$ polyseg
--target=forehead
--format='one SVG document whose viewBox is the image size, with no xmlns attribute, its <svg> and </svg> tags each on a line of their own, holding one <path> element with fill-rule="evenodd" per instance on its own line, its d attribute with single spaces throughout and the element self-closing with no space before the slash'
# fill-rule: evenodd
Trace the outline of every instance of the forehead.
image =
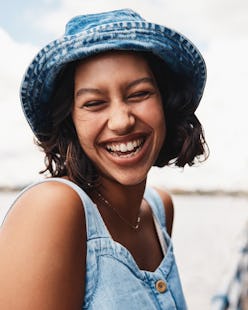
<svg viewBox="0 0 248 310">
<path fill-rule="evenodd" d="M 87 58 L 80 61 L 79 62 L 76 69 L 76 73 L 81 72 L 85 72 L 89 73 L 91 71 L 96 71 L 100 72 L 106 70 L 105 74 L 111 73 L 111 70 L 118 70 L 120 74 L 124 70 L 128 68 L 128 70 L 144 72 L 149 72 L 151 71 L 147 61 L 143 54 L 141 53 L 129 51 L 109 51 L 104 53 L 98 54 Z"/>
</svg>

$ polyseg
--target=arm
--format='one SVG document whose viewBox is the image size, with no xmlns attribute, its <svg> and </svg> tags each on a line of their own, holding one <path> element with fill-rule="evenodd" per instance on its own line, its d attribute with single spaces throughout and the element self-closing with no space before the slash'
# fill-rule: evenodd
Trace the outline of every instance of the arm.
<svg viewBox="0 0 248 310">
<path fill-rule="evenodd" d="M 0 231 L 0 309 L 7 309 L 11 310 L 17 308 L 21 310 L 34 309 L 38 310 L 43 309 L 49 310 L 60 309 L 80 309 L 84 296 L 84 287 L 86 244 L 85 219 L 81 201 L 77 194 L 66 185 L 57 182 L 41 183 L 30 189 L 20 197 L 11 211 Z"/>
<path fill-rule="evenodd" d="M 173 223 L 174 217 L 174 208 L 172 199 L 170 195 L 165 191 L 161 189 L 157 188 L 156 189 L 156 190 L 159 194 L 163 202 L 165 211 L 166 219 L 166 226 L 168 234 L 171 236 L 172 232 Z"/>
</svg>

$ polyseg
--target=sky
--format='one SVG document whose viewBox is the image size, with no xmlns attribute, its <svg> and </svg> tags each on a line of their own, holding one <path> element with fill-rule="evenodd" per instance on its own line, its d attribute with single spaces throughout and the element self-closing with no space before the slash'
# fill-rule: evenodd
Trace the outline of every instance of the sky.
<svg viewBox="0 0 248 310">
<path fill-rule="evenodd" d="M 203 125 L 210 150 L 210 157 L 206 162 L 195 167 L 181 169 L 173 168 L 153 169 L 149 176 L 149 182 L 158 183 L 168 188 L 177 188 L 193 190 L 204 189 L 243 190 L 248 191 L 248 149 L 247 142 L 248 124 L 247 120 L 248 110 L 247 94 L 248 76 L 248 2 L 244 0 L 182 0 L 178 1 L 158 0 L 134 0 L 130 1 L 114 0 L 42 0 L 38 1 L 24 0 L 10 0 L 0 3 L 0 46 L 1 50 L 0 65 L 0 105 L 1 109 L 0 120 L 0 185 L 14 186 L 27 184 L 38 178 L 38 171 L 43 168 L 43 156 L 33 144 L 32 134 L 24 118 L 19 101 L 19 88 L 25 69 L 40 48 L 63 34 L 65 23 L 73 16 L 81 14 L 105 11 L 121 8 L 132 8 L 145 18 L 151 21 L 173 28 L 187 36 L 198 47 L 205 59 L 208 71 L 208 78 L 204 95 L 200 105 L 197 111 L 197 115 Z"/>
</svg>

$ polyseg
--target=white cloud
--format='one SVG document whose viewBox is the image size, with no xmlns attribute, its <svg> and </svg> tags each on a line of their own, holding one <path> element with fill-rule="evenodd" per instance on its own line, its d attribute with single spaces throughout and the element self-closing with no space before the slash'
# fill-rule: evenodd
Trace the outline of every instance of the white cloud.
<svg viewBox="0 0 248 310">
<path fill-rule="evenodd" d="M 93 0 L 95 1 L 87 0 L 83 1 L 79 0 L 61 0 L 60 8 L 48 13 L 40 18 L 37 22 L 41 28 L 56 35 L 62 34 L 66 22 L 73 16 L 83 14 L 99 12 L 129 7 L 135 10 L 147 19 L 158 23 L 167 25 L 177 30 L 198 40 L 210 40 L 215 37 L 224 36 L 230 37 L 234 35 L 240 37 L 247 36 L 248 22 L 247 16 L 248 14 L 248 2 L 244 0 L 237 0 L 234 4 L 233 0 L 195 0 L 183 1 L 155 0 L 148 0 L 144 1 L 138 0 L 121 0 L 117 1 L 111 0 Z"/>
<path fill-rule="evenodd" d="M 32 166 L 32 162 L 36 161 L 37 153 L 32 144 L 32 135 L 23 115 L 19 98 L 19 89 L 22 77 L 26 67 L 38 49 L 31 45 L 17 43 L 2 29 L 0 29 L 1 54 L 0 61 L 0 103 L 1 111 L 0 116 L 1 134 L 0 171 L 0 184 L 9 184 L 13 185 L 17 183 L 27 182 L 30 181 L 31 173 L 35 171 Z M 31 167 L 30 171 L 27 170 Z"/>
<path fill-rule="evenodd" d="M 0 28 L 1 55 L 0 60 L 0 75 L 1 89 L 0 93 L 1 103 L 8 101 L 12 106 L 14 98 L 15 100 L 18 93 L 12 91 L 18 89 L 24 70 L 37 50 L 34 46 L 26 44 L 19 44 L 14 41 L 4 30 Z"/>
</svg>

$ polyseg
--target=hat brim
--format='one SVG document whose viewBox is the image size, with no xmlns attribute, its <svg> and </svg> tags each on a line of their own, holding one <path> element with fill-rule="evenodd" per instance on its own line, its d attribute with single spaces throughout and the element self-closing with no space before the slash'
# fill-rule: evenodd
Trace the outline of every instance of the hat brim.
<svg viewBox="0 0 248 310">
<path fill-rule="evenodd" d="M 195 90 L 194 110 L 196 109 L 202 96 L 206 80 L 206 68 L 205 63 L 198 49 L 185 37 L 179 33 L 163 26 L 147 22 L 124 22 L 122 21 L 98 26 L 74 35 L 65 36 L 50 43 L 39 52 L 28 68 L 24 77 L 21 87 L 21 99 L 24 112 L 31 128 L 37 136 L 45 131 L 48 115 L 44 112 L 49 104 L 50 99 L 56 78 L 61 69 L 68 63 L 110 50 L 124 50 L 146 52 L 150 52 L 162 59 L 175 72 L 187 76 Z"/>
</svg>

